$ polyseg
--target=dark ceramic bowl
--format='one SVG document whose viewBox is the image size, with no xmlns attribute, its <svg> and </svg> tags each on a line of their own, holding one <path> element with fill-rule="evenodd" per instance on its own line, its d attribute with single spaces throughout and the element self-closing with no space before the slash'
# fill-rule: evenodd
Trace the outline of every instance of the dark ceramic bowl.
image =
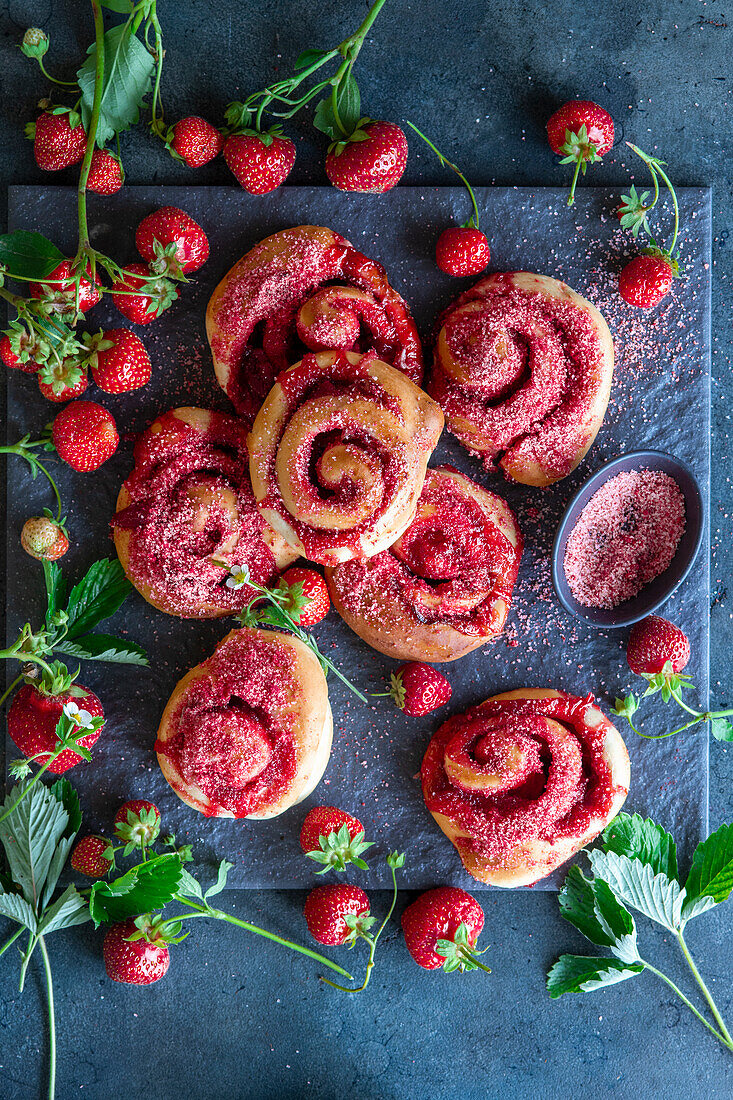
<svg viewBox="0 0 733 1100">
<path fill-rule="evenodd" d="M 607 463 L 585 482 L 570 502 L 558 527 L 552 550 L 552 578 L 556 593 L 564 608 L 582 621 L 599 628 L 619 628 L 629 626 L 659 609 L 690 571 L 701 544 L 704 525 L 704 508 L 698 481 L 685 463 L 671 455 L 655 451 L 637 451 L 622 456 Z M 684 495 L 686 510 L 686 527 L 673 560 L 668 568 L 647 585 L 634 597 L 612 609 L 589 608 L 579 603 L 574 597 L 567 582 L 563 566 L 567 541 L 585 506 L 602 484 L 615 475 L 640 468 L 662 471 L 673 477 Z"/>
</svg>

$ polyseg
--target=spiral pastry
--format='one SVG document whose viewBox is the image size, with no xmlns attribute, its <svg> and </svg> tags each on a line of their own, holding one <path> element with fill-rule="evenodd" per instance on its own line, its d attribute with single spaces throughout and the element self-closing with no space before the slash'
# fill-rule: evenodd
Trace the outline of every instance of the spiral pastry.
<svg viewBox="0 0 733 1100">
<path fill-rule="evenodd" d="M 447 721 L 433 736 L 422 763 L 422 785 L 426 806 L 457 850 L 465 869 L 482 883 L 508 887 L 531 885 L 549 874 L 598 835 L 619 811 L 628 793 L 630 773 L 628 753 L 620 734 L 592 702 L 592 696 L 582 699 L 557 690 L 522 689 L 501 694 Z"/>
<path fill-rule="evenodd" d="M 149 603 L 161 611 L 182 617 L 205 618 L 221 616 L 241 610 L 253 592 L 248 586 L 237 589 L 227 586 L 228 566 L 245 564 L 255 582 L 268 584 L 298 556 L 270 526 L 257 510 L 249 479 L 246 431 L 233 416 L 186 406 L 162 414 L 142 433 L 135 446 L 135 468 L 120 490 L 112 523 L 117 554 L 130 581 Z"/>
<path fill-rule="evenodd" d="M 397 539 L 413 519 L 422 487 L 428 460 L 440 436 L 444 419 L 438 406 L 403 374 L 372 356 L 340 351 L 312 353 L 280 376 L 258 414 L 249 437 L 250 471 L 253 492 L 266 520 L 304 557 L 327 565 L 376 554 Z"/>
<path fill-rule="evenodd" d="M 501 633 L 508 613 L 524 542 L 512 512 L 504 501 L 451 468 L 428 469 L 414 521 L 390 548 L 367 560 L 348 562 L 325 571 L 333 603 L 348 625 L 372 647 L 398 660 L 451 661 L 496 638 Z"/>
<path fill-rule="evenodd" d="M 489 275 L 465 293 L 443 314 L 434 352 L 434 365 L 429 390 L 444 410 L 447 426 L 468 450 L 481 456 L 488 469 L 495 463 L 512 479 L 527 485 L 545 487 L 568 475 L 586 455 L 602 423 L 608 402 L 614 365 L 613 340 L 600 311 L 560 281 L 544 276 L 521 272 Z"/>
<path fill-rule="evenodd" d="M 406 303 L 390 285 L 382 266 L 363 255 L 342 237 L 327 228 L 305 225 L 278 232 L 258 244 L 233 266 L 214 291 L 207 309 L 207 330 L 217 378 L 239 413 L 251 423 L 279 373 L 308 351 L 335 349 L 372 352 L 419 384 L 422 379 L 422 351 L 417 331 Z"/>
<path fill-rule="evenodd" d="M 155 748 L 165 779 L 184 802 L 207 816 L 264 819 L 277 816 L 309 795 L 319 783 L 330 757 L 333 725 L 326 682 L 318 660 L 306 645 L 291 635 L 247 628 L 230 631 L 208 659 L 188 672 L 176 686 L 161 718 Z"/>
</svg>

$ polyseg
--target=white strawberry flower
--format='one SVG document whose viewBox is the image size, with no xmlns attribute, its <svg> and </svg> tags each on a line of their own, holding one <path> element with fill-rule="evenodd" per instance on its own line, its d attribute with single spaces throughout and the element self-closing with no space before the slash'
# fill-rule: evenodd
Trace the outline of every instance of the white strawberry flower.
<svg viewBox="0 0 733 1100">
<path fill-rule="evenodd" d="M 226 579 L 225 583 L 228 588 L 237 590 L 249 583 L 249 574 L 246 566 L 242 565 L 232 565 L 229 571 L 229 575 Z"/>
<path fill-rule="evenodd" d="M 93 718 L 89 711 L 85 709 L 80 709 L 75 702 L 70 701 L 63 705 L 63 712 L 67 718 L 73 722 L 78 728 L 91 729 L 93 722 Z"/>
</svg>

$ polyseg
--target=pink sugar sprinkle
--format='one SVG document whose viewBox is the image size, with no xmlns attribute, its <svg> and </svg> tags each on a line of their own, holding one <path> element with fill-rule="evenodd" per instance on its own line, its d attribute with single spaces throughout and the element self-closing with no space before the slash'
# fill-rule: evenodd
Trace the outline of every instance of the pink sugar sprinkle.
<svg viewBox="0 0 733 1100">
<path fill-rule="evenodd" d="M 568 539 L 564 561 L 564 572 L 573 596 L 584 606 L 610 609 L 633 597 L 648 583 L 667 569 L 673 559 L 685 528 L 685 501 L 677 482 L 670 476 L 660 471 L 641 469 L 621 473 L 605 482 L 586 505 Z"/>
</svg>

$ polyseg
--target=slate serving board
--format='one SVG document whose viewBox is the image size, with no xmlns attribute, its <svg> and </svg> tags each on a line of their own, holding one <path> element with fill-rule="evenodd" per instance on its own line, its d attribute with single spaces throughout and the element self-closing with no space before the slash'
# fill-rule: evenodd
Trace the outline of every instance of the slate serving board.
<svg viewBox="0 0 733 1100">
<path fill-rule="evenodd" d="M 230 626 L 227 620 L 198 623 L 170 618 L 150 608 L 135 592 L 109 627 L 144 644 L 152 661 L 150 671 L 86 663 L 80 680 L 101 695 L 109 722 L 89 764 L 69 774 L 80 791 L 88 831 L 109 831 L 115 808 L 128 797 L 152 797 L 181 842 L 191 842 L 200 864 L 227 856 L 235 865 L 228 884 L 248 888 L 299 888 L 313 885 L 312 865 L 299 853 L 298 832 L 307 808 L 317 800 L 356 811 L 380 846 L 360 884 L 375 886 L 388 883 L 382 854 L 395 846 L 408 852 L 401 884 L 416 889 L 443 883 L 480 888 L 461 868 L 457 855 L 424 809 L 417 773 L 430 735 L 445 718 L 501 690 L 522 686 L 556 686 L 581 695 L 593 691 L 604 708 L 632 683 L 624 655 L 625 631 L 594 631 L 563 612 L 550 586 L 549 549 L 563 508 L 580 483 L 606 460 L 631 449 L 655 448 L 672 452 L 692 465 L 709 504 L 710 342 L 710 191 L 680 188 L 684 277 L 660 308 L 644 313 L 622 303 L 616 292 L 616 275 L 634 246 L 615 218 L 618 193 L 584 186 L 573 209 L 565 206 L 565 191 L 552 188 L 476 188 L 483 226 L 492 244 L 492 270 L 528 269 L 561 278 L 600 307 L 609 321 L 617 346 L 617 369 L 609 412 L 594 446 L 576 473 L 546 492 L 505 483 L 499 475 L 485 473 L 446 433 L 431 462 L 449 462 L 506 498 L 517 513 L 527 543 L 505 638 L 444 668 L 454 688 L 449 706 L 423 719 L 407 719 L 386 699 L 364 706 L 332 677 L 329 685 L 335 720 L 334 750 L 323 781 L 310 800 L 270 823 L 206 820 L 180 802 L 161 776 L 152 748 L 160 713 L 175 683 L 190 667 L 207 657 Z M 442 227 L 467 217 L 467 198 L 459 188 L 403 188 L 378 197 L 344 195 L 330 188 L 285 187 L 264 198 L 252 198 L 238 188 L 152 187 L 126 187 L 114 198 L 89 197 L 93 243 L 122 262 L 135 260 L 134 229 L 143 215 L 163 204 L 181 206 L 203 225 L 211 242 L 211 260 L 182 291 L 181 300 L 155 324 L 139 330 L 151 354 L 155 374 L 149 386 L 129 395 L 101 396 L 92 385 L 87 395 L 108 405 L 128 438 L 100 472 L 84 476 L 57 464 L 58 478 L 69 515 L 73 544 L 62 565 L 73 579 L 95 558 L 114 553 L 108 529 L 120 483 L 130 472 L 132 437 L 160 412 L 177 405 L 198 404 L 228 410 L 228 401 L 215 383 L 203 327 L 206 302 L 214 286 L 233 262 L 261 238 L 283 227 L 306 222 L 329 225 L 386 266 L 390 279 L 410 303 L 424 340 L 428 342 L 435 317 L 470 281 L 449 279 L 436 269 L 433 244 Z M 708 742 L 705 730 L 677 738 L 654 742 L 626 736 L 632 762 L 632 789 L 625 808 L 655 817 L 675 833 L 685 858 L 708 828 Z M 42 617 L 41 573 L 20 550 L 18 535 L 24 519 L 51 502 L 43 478 L 33 483 L 20 459 L 8 462 L 8 633 L 13 639 L 32 606 L 37 623 Z M 75 204 L 73 188 L 10 187 L 9 226 L 46 232 L 69 255 L 75 250 Z M 690 635 L 693 657 L 689 668 L 706 706 L 708 684 L 708 532 L 695 566 L 665 610 Z M 316 631 L 320 645 L 363 690 L 379 691 L 395 663 L 371 650 L 333 614 Z M 8 441 L 42 428 L 54 413 L 30 377 L 9 370 Z M 114 306 L 104 303 L 89 314 L 89 329 L 122 322 Z M 650 705 L 646 731 L 670 729 L 661 706 Z M 562 872 L 535 888 L 556 889 Z"/>
</svg>

